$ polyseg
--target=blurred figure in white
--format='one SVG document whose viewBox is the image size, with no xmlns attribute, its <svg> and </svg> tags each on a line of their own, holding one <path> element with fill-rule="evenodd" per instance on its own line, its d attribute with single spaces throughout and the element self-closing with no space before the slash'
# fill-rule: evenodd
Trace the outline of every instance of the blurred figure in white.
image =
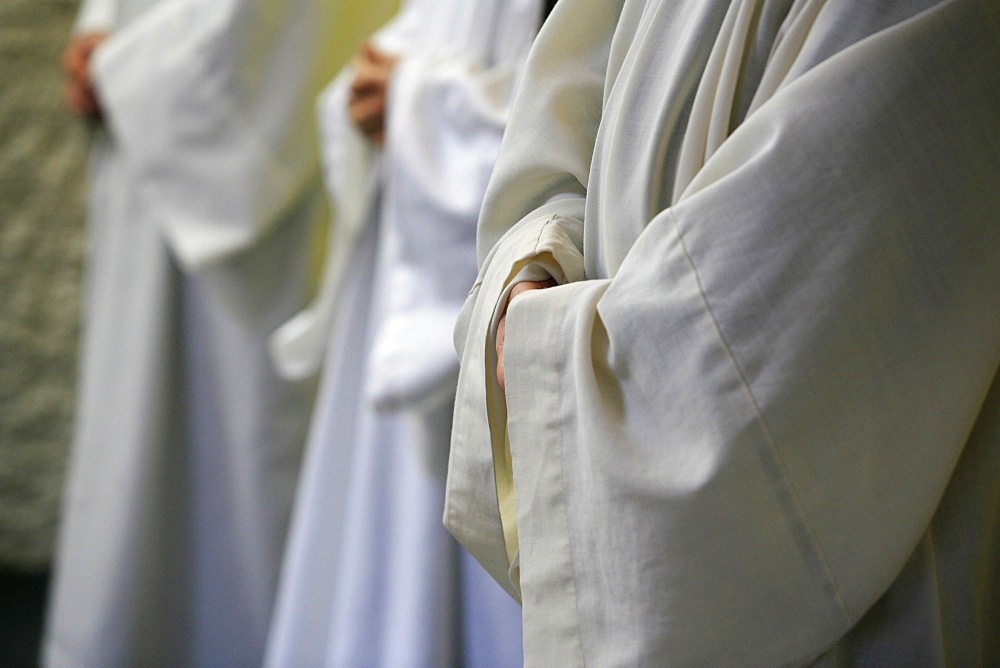
<svg viewBox="0 0 1000 668">
<path fill-rule="evenodd" d="M 46 665 L 253 665 L 261 661 L 289 512 L 313 395 L 313 384 L 279 379 L 267 357 L 266 342 L 272 330 L 302 307 L 307 298 L 309 241 L 316 221 L 325 219 L 312 107 L 318 90 L 355 49 L 339 47 L 358 12 L 335 0 L 86 0 L 65 57 L 68 105 L 79 114 L 100 119 L 93 152 L 89 263 L 78 414 L 53 591 L 43 651 Z M 357 26 L 359 36 L 369 33 L 375 22 Z"/>
<path fill-rule="evenodd" d="M 267 656 L 268 665 L 392 666 L 521 665 L 520 607 L 459 547 L 441 526 L 452 404 L 458 367 L 451 336 L 455 318 L 475 277 L 475 224 L 505 126 L 508 107 L 525 57 L 544 12 L 541 0 L 408 0 L 394 20 L 378 32 L 320 99 L 325 165 L 336 218 L 320 299 L 276 333 L 273 352 L 282 371 L 295 378 L 322 370 L 322 380 L 293 517 Z"/>
</svg>

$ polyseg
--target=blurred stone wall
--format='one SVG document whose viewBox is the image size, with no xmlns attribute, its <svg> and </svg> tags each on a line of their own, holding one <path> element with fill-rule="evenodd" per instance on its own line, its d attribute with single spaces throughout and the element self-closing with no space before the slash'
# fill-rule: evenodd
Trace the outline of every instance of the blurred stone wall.
<svg viewBox="0 0 1000 668">
<path fill-rule="evenodd" d="M 73 415 L 82 256 L 84 252 L 84 178 L 87 149 L 86 129 L 62 109 L 60 55 L 76 12 L 77 0 L 0 0 L 0 570 L 45 571 L 50 560 Z"/>
</svg>

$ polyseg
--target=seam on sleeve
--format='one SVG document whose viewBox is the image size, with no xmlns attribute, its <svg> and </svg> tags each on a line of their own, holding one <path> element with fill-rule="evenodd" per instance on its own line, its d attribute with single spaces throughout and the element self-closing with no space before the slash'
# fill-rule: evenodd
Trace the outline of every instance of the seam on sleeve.
<svg viewBox="0 0 1000 668">
<path fill-rule="evenodd" d="M 723 332 L 709 301 L 696 265 L 690 254 L 675 213 L 671 208 L 669 212 L 671 224 L 695 279 L 700 297 L 716 331 L 719 339 L 738 376 L 766 439 L 768 453 L 787 493 L 787 501 L 781 505 L 790 504 L 793 511 L 803 528 L 815 553 L 814 557 L 822 568 L 826 586 L 833 595 L 847 623 L 851 624 L 851 615 L 828 559 L 816 534 L 811 525 L 799 499 L 798 492 L 787 472 L 785 464 L 779 452 L 771 430 L 758 403 L 745 373 Z"/>
<path fill-rule="evenodd" d="M 532 253 L 537 253 L 544 231 L 550 226 L 556 223 L 559 218 L 558 214 L 553 213 L 548 216 L 547 220 L 540 226 L 535 238 L 532 248 Z"/>
</svg>

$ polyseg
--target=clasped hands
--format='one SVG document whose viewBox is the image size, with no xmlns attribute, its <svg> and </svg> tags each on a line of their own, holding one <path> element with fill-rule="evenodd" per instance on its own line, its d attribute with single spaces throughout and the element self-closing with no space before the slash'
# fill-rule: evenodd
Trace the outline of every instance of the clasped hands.
<svg viewBox="0 0 1000 668">
<path fill-rule="evenodd" d="M 385 139 L 385 116 L 389 81 L 399 57 L 390 55 L 378 50 L 370 41 L 364 45 L 354 60 L 355 74 L 350 86 L 348 105 L 351 120 L 362 133 L 375 144 L 382 145 Z"/>
<path fill-rule="evenodd" d="M 362 133 L 375 144 L 382 145 L 385 139 L 385 114 L 389 81 L 399 58 L 380 51 L 370 42 L 364 44 L 354 61 L 355 75 L 351 83 L 348 105 L 351 120 Z M 496 374 L 501 388 L 505 388 L 504 363 L 503 353 L 505 337 L 507 308 L 512 300 L 527 291 L 548 288 L 557 284 L 553 279 L 541 281 L 522 281 L 512 288 L 497 327 L 496 348 L 498 360 Z"/>
<path fill-rule="evenodd" d="M 64 88 L 64 99 L 67 106 L 75 113 L 86 118 L 98 118 L 101 114 L 100 106 L 93 83 L 90 65 L 92 57 L 98 46 L 108 38 L 108 33 L 99 33 L 78 34 L 72 38 L 63 53 L 62 63 L 67 79 Z"/>
<path fill-rule="evenodd" d="M 496 376 L 501 389 L 505 389 L 504 356 L 504 349 L 507 311 L 512 301 L 518 296 L 528 291 L 548 288 L 557 285 L 556 281 L 550 278 L 542 281 L 523 281 L 516 284 L 511 290 L 502 314 L 497 326 L 496 337 L 496 346 L 497 360 Z"/>
</svg>

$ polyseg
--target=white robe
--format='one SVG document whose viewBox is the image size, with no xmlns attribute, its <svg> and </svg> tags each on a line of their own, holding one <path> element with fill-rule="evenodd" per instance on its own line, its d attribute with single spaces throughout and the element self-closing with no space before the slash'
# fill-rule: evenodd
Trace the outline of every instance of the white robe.
<svg viewBox="0 0 1000 668">
<path fill-rule="evenodd" d="M 458 365 L 451 340 L 453 324 L 475 275 L 475 224 L 505 124 L 510 99 L 540 15 L 538 0 L 410 0 L 374 40 L 382 49 L 402 55 L 390 81 L 385 149 L 378 152 L 355 131 L 345 112 L 349 70 L 333 83 L 320 101 L 325 163 L 335 214 L 324 289 L 318 301 L 275 334 L 275 355 L 284 372 L 294 376 L 316 371 L 324 354 L 321 385 L 295 506 L 268 651 L 267 665 L 381 666 L 520 665 L 521 659 L 520 609 L 458 545 L 441 524 L 452 401 Z"/>
<path fill-rule="evenodd" d="M 479 224 L 481 272 L 455 332 L 461 355 L 445 523 L 498 580 L 523 599 L 526 664 L 533 665 L 778 665 L 817 662 L 883 665 L 989 665 L 1000 662 L 1000 199 L 1000 4 L 984 0 L 850 2 L 837 0 L 663 1 L 561 0 L 533 47 Z M 506 292 L 516 275 L 550 275 L 563 285 L 518 296 L 508 311 L 505 350 L 506 394 L 496 384 L 493 337 Z"/>
<path fill-rule="evenodd" d="M 319 86 L 340 63 L 330 62 L 325 41 L 336 18 L 333 3 L 226 0 L 91 0 L 83 5 L 77 32 L 108 31 L 113 35 L 94 53 L 93 71 L 106 125 L 94 145 L 87 284 L 78 411 L 44 646 L 46 665 L 254 665 L 261 660 L 287 522 L 313 395 L 312 382 L 289 382 L 275 374 L 265 351 L 269 334 L 306 302 L 310 236 L 324 213 L 312 103 Z"/>
</svg>

